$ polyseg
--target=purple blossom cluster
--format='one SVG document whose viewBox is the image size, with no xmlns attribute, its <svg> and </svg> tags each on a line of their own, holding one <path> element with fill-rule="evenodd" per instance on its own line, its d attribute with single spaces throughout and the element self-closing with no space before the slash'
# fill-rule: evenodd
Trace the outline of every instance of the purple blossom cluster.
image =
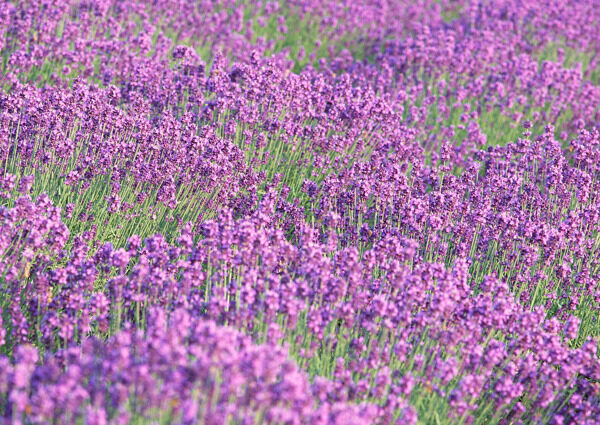
<svg viewBox="0 0 600 425">
<path fill-rule="evenodd" d="M 4 1 L 0 9 L 0 424 L 114 424 L 453 424 L 596 424 L 600 415 L 600 321 L 600 71 L 600 6 L 597 2 L 553 1 L 272 1 L 73 0 L 67 1 Z"/>
<path fill-rule="evenodd" d="M 31 345 L 21 345 L 15 352 L 16 365 L 12 366 L 6 357 L 0 357 L 0 390 L 9 402 L 4 423 L 79 423 L 82 419 L 91 424 L 128 424 L 134 418 L 168 420 L 183 424 L 203 423 L 216 424 L 227 422 L 250 424 L 256 423 L 333 424 L 349 423 L 370 425 L 375 416 L 375 407 L 366 403 L 359 405 L 323 399 L 318 380 L 310 385 L 307 375 L 288 359 L 284 346 L 270 343 L 255 345 L 248 337 L 229 327 L 219 327 L 212 321 L 195 318 L 183 310 L 175 310 L 168 321 L 164 311 L 154 308 L 149 315 L 149 325 L 144 331 L 128 328 L 106 341 L 87 339 L 81 345 L 62 350 L 44 360 L 43 365 L 37 365 L 40 353 Z"/>
<path fill-rule="evenodd" d="M 300 232 L 300 248 L 289 242 L 281 229 L 271 228 L 268 197 L 251 219 L 234 221 L 230 210 L 221 212 L 218 219 L 204 223 L 202 241 L 195 245 L 188 225 L 173 247 L 159 234 L 143 241 L 133 236 L 125 248 L 115 249 L 109 244 L 102 245 L 90 259 L 86 257 L 87 245 L 76 238 L 66 265 L 32 276 L 29 292 L 22 291 L 18 280 L 11 290 L 21 290 L 21 298 L 36 314 L 19 326 L 16 317 L 26 318 L 16 302 L 12 306 L 13 328 L 5 338 L 14 343 L 41 340 L 46 348 L 85 344 L 93 330 L 105 335 L 115 322 L 154 325 L 158 319 L 138 315 L 152 304 L 235 327 L 273 344 L 302 327 L 306 330 L 288 342 L 298 354 L 297 362 L 311 370 L 329 351 L 341 355 L 326 370 L 329 381 L 319 381 L 327 390 L 327 400 L 362 402 L 385 395 L 389 403 L 373 410 L 381 423 L 388 423 L 416 385 L 429 388 L 448 400 L 451 415 L 470 421 L 490 403 L 511 417 L 523 419 L 548 417 L 593 418 L 600 407 L 596 401 L 600 371 L 595 342 L 589 341 L 576 350 L 564 343 L 577 337 L 580 319 L 572 315 L 563 325 L 556 317 L 550 319 L 542 306 L 530 311 L 514 298 L 507 283 L 488 275 L 477 287 L 474 296 L 467 259 L 458 260 L 453 269 L 421 259 L 419 242 L 399 235 L 386 236 L 360 256 L 355 246 L 338 249 L 305 224 Z M 106 294 L 93 290 L 100 275 L 117 275 L 106 281 Z M 563 389 L 570 388 L 578 394 L 576 405 L 565 403 Z M 384 385 L 369 383 L 374 369 Z M 335 327 L 345 342 L 337 342 L 330 331 Z M 43 282 L 53 288 L 47 298 L 42 290 Z M 524 394 L 538 394 L 525 402 Z M 390 364 L 396 365 L 397 372 L 391 373 Z M 397 373 L 410 367 L 409 373 Z"/>
</svg>

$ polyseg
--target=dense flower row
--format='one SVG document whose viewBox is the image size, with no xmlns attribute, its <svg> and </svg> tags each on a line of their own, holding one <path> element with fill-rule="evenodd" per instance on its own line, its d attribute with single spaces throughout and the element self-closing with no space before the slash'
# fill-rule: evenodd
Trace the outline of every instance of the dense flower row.
<svg viewBox="0 0 600 425">
<path fill-rule="evenodd" d="M 300 233 L 300 249 L 286 240 L 282 231 L 271 228 L 268 200 L 252 218 L 234 222 L 230 212 L 222 210 L 219 221 L 208 222 L 202 227 L 203 240 L 195 246 L 188 226 L 172 247 L 159 234 L 144 241 L 132 236 L 126 248 L 115 249 L 109 244 L 101 246 L 91 258 L 86 258 L 87 244 L 76 238 L 66 265 L 46 271 L 35 269 L 25 289 L 17 278 L 7 291 L 16 293 L 11 306 L 12 332 L 4 337 L 11 343 L 37 341 L 54 348 L 85 340 L 89 334 L 115 333 L 125 322 L 152 326 L 156 320 L 145 316 L 151 304 L 172 310 L 178 308 L 227 324 L 273 342 L 286 338 L 309 371 L 333 379 L 330 397 L 343 402 L 398 395 L 399 390 L 408 398 L 414 385 L 419 384 L 449 401 L 450 415 L 471 421 L 491 403 L 495 410 L 523 419 L 550 418 L 562 414 L 571 419 L 594 418 L 600 407 L 595 401 L 600 371 L 595 342 L 586 342 L 581 349 L 569 349 L 562 340 L 577 338 L 580 319 L 570 318 L 563 327 L 557 319 L 545 319 L 546 313 L 541 307 L 530 313 L 514 300 L 507 284 L 488 276 L 474 288 L 470 286 L 468 261 L 458 259 L 454 271 L 446 272 L 443 264 L 422 262 L 417 242 L 398 235 L 388 235 L 362 254 L 362 261 L 356 248 L 337 249 L 329 241 L 322 243 L 317 232 L 305 225 Z M 98 292 L 94 286 L 106 275 L 105 292 Z M 372 373 L 388 384 L 369 384 Z M 399 371 L 410 367 L 409 375 L 391 373 L 391 364 Z M 398 405 L 386 405 L 390 419 Z M 567 397 L 566 389 L 572 389 L 578 397 Z M 17 205 L 28 204 L 23 197 Z M 529 400 L 524 394 L 537 395 Z"/>
<path fill-rule="evenodd" d="M 230 328 L 217 326 L 214 322 L 195 319 L 183 310 L 176 310 L 169 321 L 161 309 L 152 309 L 146 333 L 128 327 L 108 340 L 86 339 L 81 346 L 68 348 L 46 358 L 42 366 L 37 366 L 39 353 L 33 346 L 21 345 L 15 353 L 16 364 L 12 367 L 6 357 L 0 357 L 0 393 L 8 402 L 4 407 L 5 423 L 50 423 L 77 424 L 83 417 L 88 424 L 127 424 L 140 418 L 147 420 L 176 421 L 182 424 L 204 423 L 208 424 L 239 423 L 340 424 L 344 423 L 371 424 L 378 410 L 370 404 L 355 405 L 324 399 L 321 380 L 309 383 L 306 374 L 287 358 L 286 349 L 274 344 L 253 345 L 249 338 Z"/>
<path fill-rule="evenodd" d="M 598 355 L 600 296 L 600 197 L 600 12 L 596 2 L 553 1 L 270 1 L 73 0 L 67 1 L 6 1 L 0 4 L 0 409 L 0 423 L 369 424 L 594 424 L 600 416 L 600 362 Z"/>
</svg>

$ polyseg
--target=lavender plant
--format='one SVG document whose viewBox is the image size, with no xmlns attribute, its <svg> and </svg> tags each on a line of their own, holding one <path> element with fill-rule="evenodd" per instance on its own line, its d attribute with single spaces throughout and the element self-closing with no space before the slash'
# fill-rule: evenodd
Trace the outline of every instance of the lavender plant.
<svg viewBox="0 0 600 425">
<path fill-rule="evenodd" d="M 6 1 L 0 7 L 0 424 L 459 424 L 596 424 L 600 415 L 600 361 L 598 355 L 600 280 L 600 91 L 598 76 L 600 9 L 594 2 L 438 1 L 178 1 L 112 0 Z"/>
</svg>

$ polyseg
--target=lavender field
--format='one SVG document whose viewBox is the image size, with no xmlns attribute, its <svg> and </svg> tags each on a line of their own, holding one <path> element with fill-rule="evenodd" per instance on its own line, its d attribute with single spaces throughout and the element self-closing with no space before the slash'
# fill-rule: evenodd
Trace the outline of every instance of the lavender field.
<svg viewBox="0 0 600 425">
<path fill-rule="evenodd" d="M 535 425 L 600 424 L 600 0 L 551 0 L 0 0 L 0 424 L 363 425 Z"/>
</svg>

